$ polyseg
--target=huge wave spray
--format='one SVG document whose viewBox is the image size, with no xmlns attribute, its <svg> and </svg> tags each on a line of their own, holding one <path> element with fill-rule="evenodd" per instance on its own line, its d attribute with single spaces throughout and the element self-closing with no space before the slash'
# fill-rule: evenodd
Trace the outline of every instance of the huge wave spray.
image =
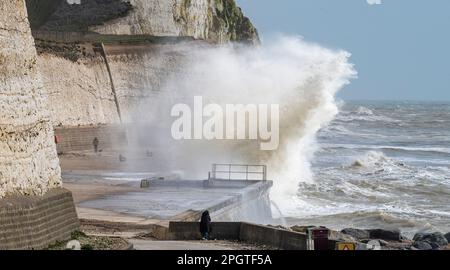
<svg viewBox="0 0 450 270">
<path fill-rule="evenodd" d="M 267 165 L 270 179 L 274 180 L 274 186 L 271 196 L 282 209 L 288 207 L 289 199 L 298 191 L 298 182 L 310 182 L 314 180 L 310 168 L 310 162 L 316 148 L 315 135 L 318 130 L 329 123 L 338 112 L 334 97 L 336 93 L 356 75 L 352 65 L 348 61 L 349 53 L 342 51 L 333 51 L 314 44 L 308 43 L 299 38 L 283 37 L 259 47 L 251 47 L 231 45 L 215 46 L 194 46 L 180 45 L 179 52 L 184 59 L 177 69 L 165 82 L 158 97 L 146 100 L 139 110 L 147 115 L 145 119 L 158 128 L 158 136 L 151 138 L 153 146 L 163 149 L 158 155 L 171 169 L 180 171 L 183 178 L 204 178 L 212 163 L 258 163 Z M 280 147 L 274 151 L 260 151 L 259 144 L 249 141 L 174 141 L 170 134 L 170 127 L 174 120 L 170 115 L 172 105 L 179 103 L 192 104 L 194 96 L 202 96 L 205 103 L 226 104 L 278 104 L 280 108 Z"/>
</svg>

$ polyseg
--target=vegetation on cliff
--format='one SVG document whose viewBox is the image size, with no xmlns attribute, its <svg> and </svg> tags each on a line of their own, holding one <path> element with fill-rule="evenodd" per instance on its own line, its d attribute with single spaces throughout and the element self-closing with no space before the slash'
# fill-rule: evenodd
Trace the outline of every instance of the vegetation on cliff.
<svg viewBox="0 0 450 270">
<path fill-rule="evenodd" d="M 204 38 L 211 41 L 221 43 L 230 42 L 240 42 L 254 44 L 259 44 L 259 39 L 258 34 L 256 29 L 248 18 L 244 16 L 243 12 L 236 4 L 235 0 L 205 0 L 207 7 L 207 17 L 206 17 Z M 193 0 L 183 0 L 182 4 L 177 6 L 177 9 L 174 13 L 174 19 L 182 26 L 187 27 L 192 19 L 192 9 L 198 2 L 194 3 Z"/>
<path fill-rule="evenodd" d="M 253 25 L 249 19 L 250 18 L 245 17 L 241 9 L 236 4 L 234 0 L 215 0 L 215 16 L 212 16 L 212 20 L 211 31 L 217 33 L 223 33 L 226 40 L 242 42 L 247 43 L 259 43 L 259 39 L 257 29 Z"/>
</svg>

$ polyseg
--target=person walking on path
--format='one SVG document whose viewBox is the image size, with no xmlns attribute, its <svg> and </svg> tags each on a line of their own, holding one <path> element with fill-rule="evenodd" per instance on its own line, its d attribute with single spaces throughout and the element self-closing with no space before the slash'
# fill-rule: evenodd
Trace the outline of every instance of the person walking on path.
<svg viewBox="0 0 450 270">
<path fill-rule="evenodd" d="M 211 229 L 211 219 L 209 213 L 209 211 L 204 211 L 202 214 L 200 222 L 200 231 L 203 240 L 208 240 L 210 235 Z"/>
<path fill-rule="evenodd" d="M 99 141 L 97 137 L 95 137 L 93 141 L 93 144 L 95 153 L 98 153 L 98 149 Z"/>
</svg>

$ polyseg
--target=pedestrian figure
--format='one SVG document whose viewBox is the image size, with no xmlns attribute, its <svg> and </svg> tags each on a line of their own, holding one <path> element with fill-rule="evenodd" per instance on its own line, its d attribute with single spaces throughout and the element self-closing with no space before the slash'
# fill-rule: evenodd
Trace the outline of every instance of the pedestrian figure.
<svg viewBox="0 0 450 270">
<path fill-rule="evenodd" d="M 98 149 L 99 141 L 97 137 L 95 137 L 93 141 L 93 144 L 95 153 L 98 153 Z"/>
<path fill-rule="evenodd" d="M 202 214 L 200 222 L 200 231 L 203 240 L 208 240 L 210 235 L 211 229 L 211 219 L 209 213 L 209 211 L 204 211 Z"/>
</svg>

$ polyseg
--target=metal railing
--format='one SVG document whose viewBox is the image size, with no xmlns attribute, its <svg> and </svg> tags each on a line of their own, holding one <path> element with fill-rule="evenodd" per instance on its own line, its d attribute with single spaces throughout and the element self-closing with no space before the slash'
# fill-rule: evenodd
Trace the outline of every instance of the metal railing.
<svg viewBox="0 0 450 270">
<path fill-rule="evenodd" d="M 267 165 L 250 165 L 228 164 L 212 164 L 212 170 L 209 174 L 209 179 L 220 180 L 252 180 L 267 181 Z"/>
</svg>

